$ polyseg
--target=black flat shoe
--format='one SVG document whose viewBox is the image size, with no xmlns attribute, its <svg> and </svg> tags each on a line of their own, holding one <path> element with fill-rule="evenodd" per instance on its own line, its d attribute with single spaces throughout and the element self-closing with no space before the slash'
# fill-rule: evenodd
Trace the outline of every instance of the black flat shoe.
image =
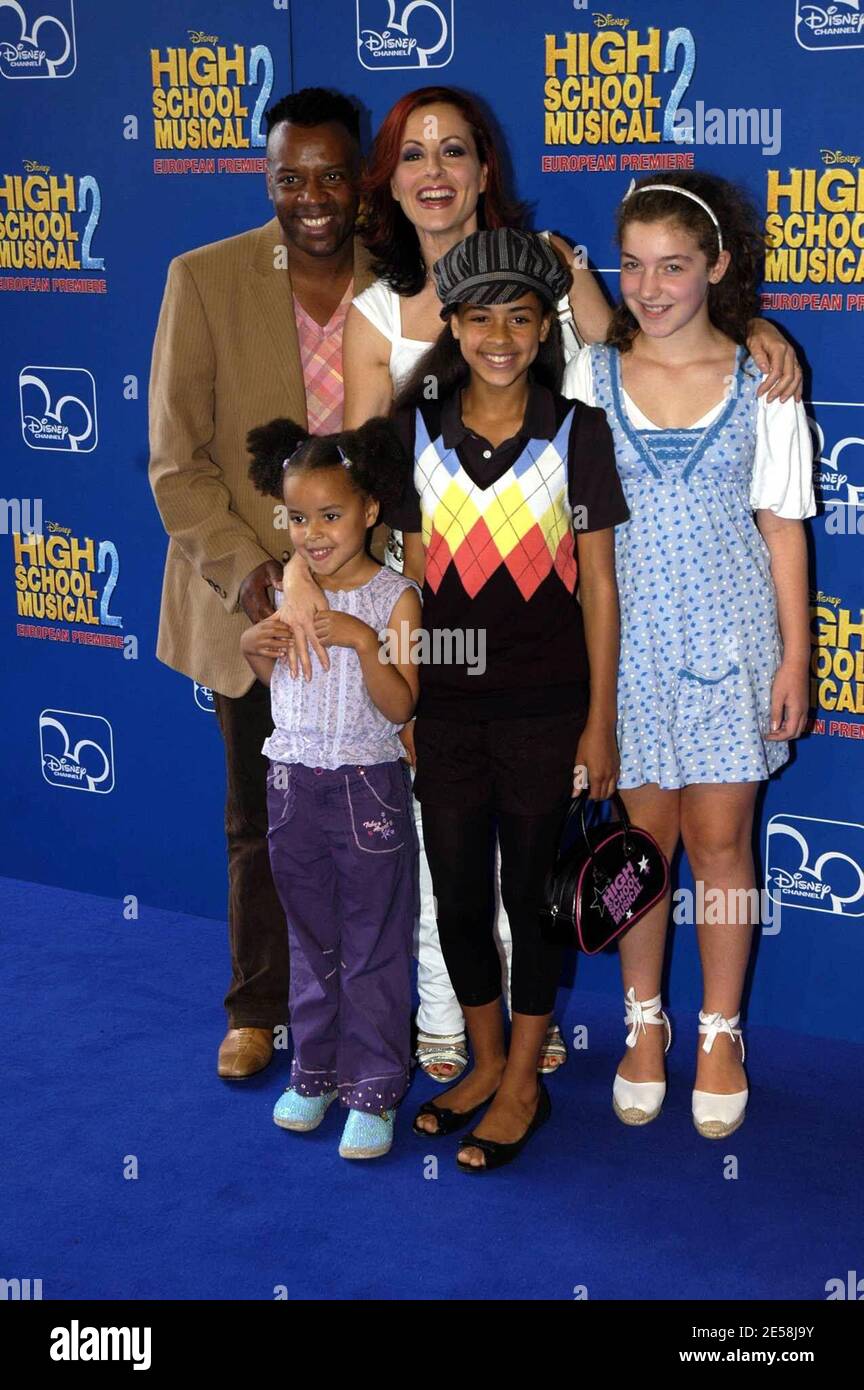
<svg viewBox="0 0 864 1390">
<path fill-rule="evenodd" d="M 485 1164 L 478 1166 L 461 1162 L 457 1151 L 457 1166 L 461 1171 L 474 1174 L 483 1172 L 506 1165 L 515 1159 L 533 1135 L 551 1115 L 551 1102 L 545 1085 L 540 1081 L 538 1101 L 534 1117 L 524 1134 L 519 1140 L 509 1143 L 500 1142 L 477 1136 L 471 1132 L 459 1142 L 459 1150 L 469 1147 L 475 1147 L 481 1150 L 485 1156 Z"/>
<path fill-rule="evenodd" d="M 491 1102 L 497 1092 L 493 1092 L 489 1097 L 467 1111 L 459 1112 L 441 1107 L 430 1101 L 425 1102 L 416 1113 L 412 1127 L 415 1133 L 426 1138 L 436 1138 L 446 1136 L 469 1124 L 478 1113 Z M 429 1131 L 422 1127 L 418 1127 L 417 1120 L 424 1115 L 431 1115 L 436 1119 L 438 1127 L 436 1131 Z M 443 1092 L 445 1096 L 450 1092 Z"/>
</svg>

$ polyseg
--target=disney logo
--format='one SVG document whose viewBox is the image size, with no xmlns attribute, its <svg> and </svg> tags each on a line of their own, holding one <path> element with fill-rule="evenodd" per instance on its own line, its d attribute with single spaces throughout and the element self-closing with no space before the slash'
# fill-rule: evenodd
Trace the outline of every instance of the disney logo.
<svg viewBox="0 0 864 1390">
<path fill-rule="evenodd" d="M 800 22 L 806 27 L 815 32 L 833 28 L 847 30 L 853 33 L 860 33 L 864 27 L 864 16 L 851 10 L 841 11 L 837 5 L 830 5 L 827 10 L 819 6 L 813 5 L 807 7 L 809 14 L 802 8 Z"/>
<path fill-rule="evenodd" d="M 815 596 L 815 601 L 819 603 L 825 603 L 838 608 L 841 602 L 841 598 L 837 596 L 830 596 L 820 591 L 818 591 Z"/>
<path fill-rule="evenodd" d="M 47 174 L 50 170 L 50 166 L 39 164 L 38 162 L 30 160 L 24 160 L 22 162 L 26 172 L 39 172 Z"/>
<path fill-rule="evenodd" d="M 848 481 L 848 475 L 837 472 L 827 471 L 823 471 L 816 474 L 816 480 L 822 487 L 826 487 L 834 490 L 838 490 Z"/>
<path fill-rule="evenodd" d="M 69 427 L 60 423 L 51 423 L 44 417 L 39 418 L 31 415 L 26 415 L 24 421 L 25 426 L 32 435 L 37 438 L 65 438 L 69 433 Z"/>
<path fill-rule="evenodd" d="M 611 14 L 602 14 L 594 13 L 592 17 L 596 27 L 627 27 L 630 22 L 629 18 L 620 18 L 616 17 Z"/>
<path fill-rule="evenodd" d="M 825 149 L 821 149 L 820 154 L 825 165 L 847 164 L 852 166 L 857 167 L 861 160 L 861 155 L 847 155 L 839 151 L 833 151 Z"/>
<path fill-rule="evenodd" d="M 191 42 L 195 43 L 216 44 L 219 40 L 217 35 L 208 35 L 202 31 L 192 30 L 188 30 L 187 32 Z"/>
<path fill-rule="evenodd" d="M 11 63 L 18 62 L 31 64 L 44 62 L 46 55 L 45 50 L 31 49 L 25 48 L 23 44 L 12 45 L 7 43 L 3 46 L 2 55 L 4 61 Z"/>
<path fill-rule="evenodd" d="M 780 890 L 800 896 L 822 899 L 830 892 L 830 885 L 817 880 L 807 878 L 799 870 L 792 874 L 787 871 L 779 869 L 772 869 L 774 886 Z"/>
<path fill-rule="evenodd" d="M 59 757 L 52 754 L 45 754 L 44 761 L 46 769 L 55 775 L 80 781 L 86 774 L 86 769 L 80 764 L 75 762 L 64 755 Z"/>
<path fill-rule="evenodd" d="M 394 38 L 388 30 L 381 33 L 367 29 L 361 31 L 360 45 L 376 56 L 385 56 L 390 53 L 411 54 L 417 46 L 417 39 L 412 37 Z"/>
<path fill-rule="evenodd" d="M 66 535 L 71 534 L 71 527 L 61 525 L 60 523 L 48 522 L 46 525 L 46 529 L 51 533 Z"/>
</svg>

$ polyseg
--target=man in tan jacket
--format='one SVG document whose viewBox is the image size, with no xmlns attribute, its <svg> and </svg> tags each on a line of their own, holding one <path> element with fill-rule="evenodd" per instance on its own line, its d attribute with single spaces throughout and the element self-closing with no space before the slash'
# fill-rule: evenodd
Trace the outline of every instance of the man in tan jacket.
<svg viewBox="0 0 864 1390">
<path fill-rule="evenodd" d="M 150 482 L 169 539 L 156 655 L 169 666 L 211 689 L 225 746 L 227 775 L 226 822 L 232 979 L 225 1001 L 229 1028 L 219 1050 L 218 1071 L 223 1078 L 246 1078 L 272 1059 L 273 1028 L 287 1019 L 289 966 L 286 921 L 271 879 L 267 846 L 266 761 L 259 750 L 272 729 L 268 690 L 255 679 L 239 650 L 242 630 L 272 612 L 272 592 L 289 557 L 286 531 L 275 527 L 279 512 L 249 481 L 246 435 L 252 427 L 285 415 L 322 434 L 342 428 L 341 336 L 347 305 L 373 279 L 365 253 L 354 239 L 361 162 L 358 112 L 345 97 L 319 89 L 307 89 L 280 101 L 268 113 L 267 186 L 276 216 L 262 227 L 185 253 L 171 262 L 154 345 L 150 386 Z"/>
</svg>

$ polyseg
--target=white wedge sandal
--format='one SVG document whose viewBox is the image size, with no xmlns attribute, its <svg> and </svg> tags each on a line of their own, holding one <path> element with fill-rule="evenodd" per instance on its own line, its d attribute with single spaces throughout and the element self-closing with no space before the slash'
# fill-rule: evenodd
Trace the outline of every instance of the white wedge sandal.
<svg viewBox="0 0 864 1390">
<path fill-rule="evenodd" d="M 694 1089 L 692 1093 L 692 1114 L 695 1127 L 702 1136 L 711 1139 L 725 1138 L 739 1128 L 744 1120 L 749 1093 L 749 1089 L 730 1094 L 715 1094 Z M 740 1014 L 728 1019 L 719 1013 L 707 1014 L 700 1010 L 698 1032 L 706 1038 L 702 1046 L 704 1052 L 710 1053 L 716 1038 L 722 1032 L 740 1044 L 742 1066 L 746 1054 L 741 1030 L 738 1026 Z"/>
<path fill-rule="evenodd" d="M 643 1125 L 655 1119 L 661 1111 L 666 1091 L 666 1082 L 631 1082 L 616 1072 L 613 1085 L 613 1108 L 619 1120 L 628 1125 Z M 640 1031 L 645 1034 L 648 1025 L 664 1026 L 666 1030 L 666 1041 L 664 1055 L 670 1049 L 672 1034 L 669 1018 L 661 1007 L 661 998 L 660 994 L 647 1001 L 636 1001 L 635 990 L 632 985 L 625 996 L 625 1023 L 630 1027 L 625 1044 L 631 1048 L 635 1046 Z"/>
</svg>

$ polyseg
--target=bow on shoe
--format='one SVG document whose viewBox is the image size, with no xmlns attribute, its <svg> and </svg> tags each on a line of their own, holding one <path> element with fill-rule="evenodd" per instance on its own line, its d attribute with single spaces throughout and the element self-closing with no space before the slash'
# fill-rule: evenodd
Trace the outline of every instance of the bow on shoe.
<svg viewBox="0 0 864 1390">
<path fill-rule="evenodd" d="M 629 1025 L 629 1030 L 626 1040 L 626 1045 L 631 1048 L 635 1047 L 640 1030 L 644 1035 L 647 1031 L 646 1024 L 659 1024 L 663 1020 L 657 1017 L 660 1011 L 661 999 L 660 994 L 647 1001 L 638 1001 L 635 996 L 635 988 L 631 986 L 625 997 L 625 1023 Z"/>
<path fill-rule="evenodd" d="M 704 1053 L 710 1053 L 716 1038 L 721 1034 L 727 1034 L 733 1042 L 740 1042 L 742 1055 L 741 1059 L 742 1063 L 745 1059 L 745 1048 L 741 1030 L 735 1026 L 739 1023 L 740 1014 L 736 1014 L 731 1020 L 719 1013 L 705 1014 L 700 1011 L 699 1018 L 700 1026 L 698 1031 L 706 1036 L 702 1046 Z"/>
</svg>

